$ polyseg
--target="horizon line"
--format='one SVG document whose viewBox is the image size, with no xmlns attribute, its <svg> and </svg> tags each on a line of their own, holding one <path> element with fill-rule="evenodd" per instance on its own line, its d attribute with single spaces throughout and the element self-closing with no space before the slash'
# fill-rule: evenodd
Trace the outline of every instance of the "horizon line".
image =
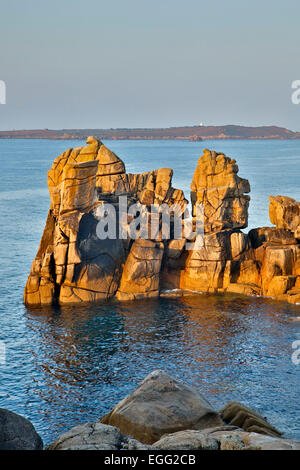
<svg viewBox="0 0 300 470">
<path fill-rule="evenodd" d="M 0 133 L 9 132 L 22 132 L 45 131 L 72 131 L 99 130 L 108 131 L 131 130 L 162 130 L 167 129 L 198 128 L 204 129 L 207 128 L 222 128 L 226 127 L 249 128 L 253 129 L 268 128 L 276 128 L 288 131 L 294 133 L 299 133 L 300 131 L 294 131 L 286 127 L 275 124 L 255 125 L 233 124 L 197 124 L 193 125 L 188 125 L 165 126 L 149 127 L 72 127 L 52 128 L 48 127 L 38 128 L 26 128 L 10 129 L 0 130 Z"/>
</svg>

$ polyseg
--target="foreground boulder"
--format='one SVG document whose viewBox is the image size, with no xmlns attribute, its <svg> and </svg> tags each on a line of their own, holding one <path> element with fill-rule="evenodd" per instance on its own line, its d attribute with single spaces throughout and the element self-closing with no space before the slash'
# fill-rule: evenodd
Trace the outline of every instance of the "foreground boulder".
<svg viewBox="0 0 300 470">
<path fill-rule="evenodd" d="M 46 450 L 109 450 L 113 451 L 120 450 L 124 451 L 143 450 L 214 450 L 212 451 L 224 450 L 300 450 L 300 442 L 288 439 L 277 438 L 251 432 L 246 432 L 233 426 L 221 426 L 200 431 L 190 430 L 181 431 L 165 435 L 159 440 L 151 445 L 144 444 L 129 436 L 121 434 L 119 429 L 115 427 L 98 423 L 87 423 L 73 428 L 61 435 L 52 443 L 46 447 Z"/>
<path fill-rule="evenodd" d="M 220 446 L 219 441 L 215 438 L 209 436 L 200 431 L 192 430 L 186 430 L 163 436 L 160 440 L 156 442 L 153 446 L 154 449 L 165 450 L 219 450 Z"/>
<path fill-rule="evenodd" d="M 92 422 L 74 427 L 57 438 L 54 442 L 47 446 L 46 450 L 118 450 L 121 448 L 122 440 L 122 436 L 119 429 L 115 427 L 105 425 L 101 423 L 94 423 Z"/>
<path fill-rule="evenodd" d="M 174 379 L 163 371 L 154 371 L 146 377 L 136 390 L 116 405 L 108 415 L 101 419 L 101 422 L 107 424 L 118 427 L 122 433 L 131 435 L 137 440 L 150 445 L 160 439 L 163 435 L 186 429 L 197 430 L 224 424 L 219 414 L 199 392 L 193 388 L 183 384 Z"/>
<path fill-rule="evenodd" d="M 231 402 L 223 408 L 220 412 L 220 414 L 225 423 L 241 428 L 246 431 L 251 432 L 267 435 L 274 437 L 279 437 L 283 434 L 270 424 L 269 424 L 267 420 L 259 414 L 250 408 L 238 402 Z"/>
<path fill-rule="evenodd" d="M 175 380 L 165 372 L 157 370 L 148 375 L 135 391 L 125 398 L 107 415 L 100 422 L 83 424 L 75 427 L 61 435 L 52 443 L 48 445 L 47 450 L 266 450 L 273 449 L 300 450 L 300 441 L 296 441 L 280 438 L 280 433 L 261 416 L 251 409 L 237 402 L 230 403 L 220 411 L 222 417 L 218 414 L 198 391 Z"/>
<path fill-rule="evenodd" d="M 37 433 L 33 425 L 28 420 L 21 416 L 8 410 L 0 408 L 0 450 L 42 450 L 43 444 L 41 437 Z"/>
<path fill-rule="evenodd" d="M 205 434 L 218 440 L 220 444 L 220 450 L 300 450 L 300 441 L 296 441 L 288 439 L 278 438 L 252 432 L 247 432 L 240 430 L 221 430 L 217 428 L 215 429 L 205 430 Z"/>
</svg>

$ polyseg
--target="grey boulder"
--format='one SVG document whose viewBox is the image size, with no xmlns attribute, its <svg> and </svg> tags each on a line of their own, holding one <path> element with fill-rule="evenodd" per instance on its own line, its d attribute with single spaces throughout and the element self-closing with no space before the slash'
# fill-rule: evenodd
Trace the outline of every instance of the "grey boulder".
<svg viewBox="0 0 300 470">
<path fill-rule="evenodd" d="M 42 450 L 43 444 L 41 437 L 37 433 L 33 425 L 25 418 L 6 409 L 0 408 L 0 450 Z"/>
<path fill-rule="evenodd" d="M 118 428 L 97 422 L 95 423 L 91 422 L 74 427 L 57 438 L 54 442 L 47 446 L 46 450 L 120 450 L 122 443 L 122 436 Z"/>
</svg>

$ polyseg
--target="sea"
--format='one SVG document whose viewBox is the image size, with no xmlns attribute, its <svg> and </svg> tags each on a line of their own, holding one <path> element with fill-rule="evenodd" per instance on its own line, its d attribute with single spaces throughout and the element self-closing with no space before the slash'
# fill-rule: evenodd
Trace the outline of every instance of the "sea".
<svg viewBox="0 0 300 470">
<path fill-rule="evenodd" d="M 134 390 L 147 374 L 156 369 L 165 370 L 175 378 L 193 386 L 218 409 L 235 399 L 257 410 L 289 438 L 300 439 L 300 361 L 295 360 L 295 342 L 300 340 L 300 306 L 260 297 L 247 297 L 231 294 L 201 294 L 175 299 L 166 298 L 120 303 L 113 301 L 87 306 L 48 307 L 31 310 L 23 305 L 23 290 L 40 241 L 50 203 L 46 173 L 55 157 L 68 148 L 84 145 L 82 141 L 0 140 L 0 406 L 22 415 L 30 420 L 46 444 L 68 429 L 82 423 L 98 420 L 123 398 Z M 170 167 L 174 169 L 173 186 L 183 189 L 189 199 L 190 184 L 197 162 L 204 148 L 216 150 L 236 159 L 240 176 L 249 179 L 251 187 L 248 229 L 271 225 L 268 214 L 268 195 L 288 195 L 300 201 L 300 141 L 259 140 L 247 141 L 211 141 L 204 142 L 172 141 L 104 141 L 106 145 L 125 161 L 127 172 L 143 172 L 161 167 Z"/>
</svg>

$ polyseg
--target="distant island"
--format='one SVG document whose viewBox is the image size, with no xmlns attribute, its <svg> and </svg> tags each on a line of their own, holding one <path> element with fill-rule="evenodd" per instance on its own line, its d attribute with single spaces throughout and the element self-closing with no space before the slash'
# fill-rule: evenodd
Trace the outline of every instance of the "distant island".
<svg viewBox="0 0 300 470">
<path fill-rule="evenodd" d="M 0 131 L 0 139 L 43 139 L 54 140 L 58 139 L 63 140 L 83 140 L 92 135 L 101 140 L 187 140 L 192 141 L 213 140 L 217 139 L 222 140 L 243 140 L 266 139 L 300 139 L 300 132 L 294 132 L 285 128 L 274 126 L 269 126 L 253 127 L 234 125 L 216 126 L 208 126 L 201 125 L 197 126 L 174 127 L 164 128 L 134 128 L 88 129 L 66 129 L 56 130 L 48 129 Z"/>
</svg>

